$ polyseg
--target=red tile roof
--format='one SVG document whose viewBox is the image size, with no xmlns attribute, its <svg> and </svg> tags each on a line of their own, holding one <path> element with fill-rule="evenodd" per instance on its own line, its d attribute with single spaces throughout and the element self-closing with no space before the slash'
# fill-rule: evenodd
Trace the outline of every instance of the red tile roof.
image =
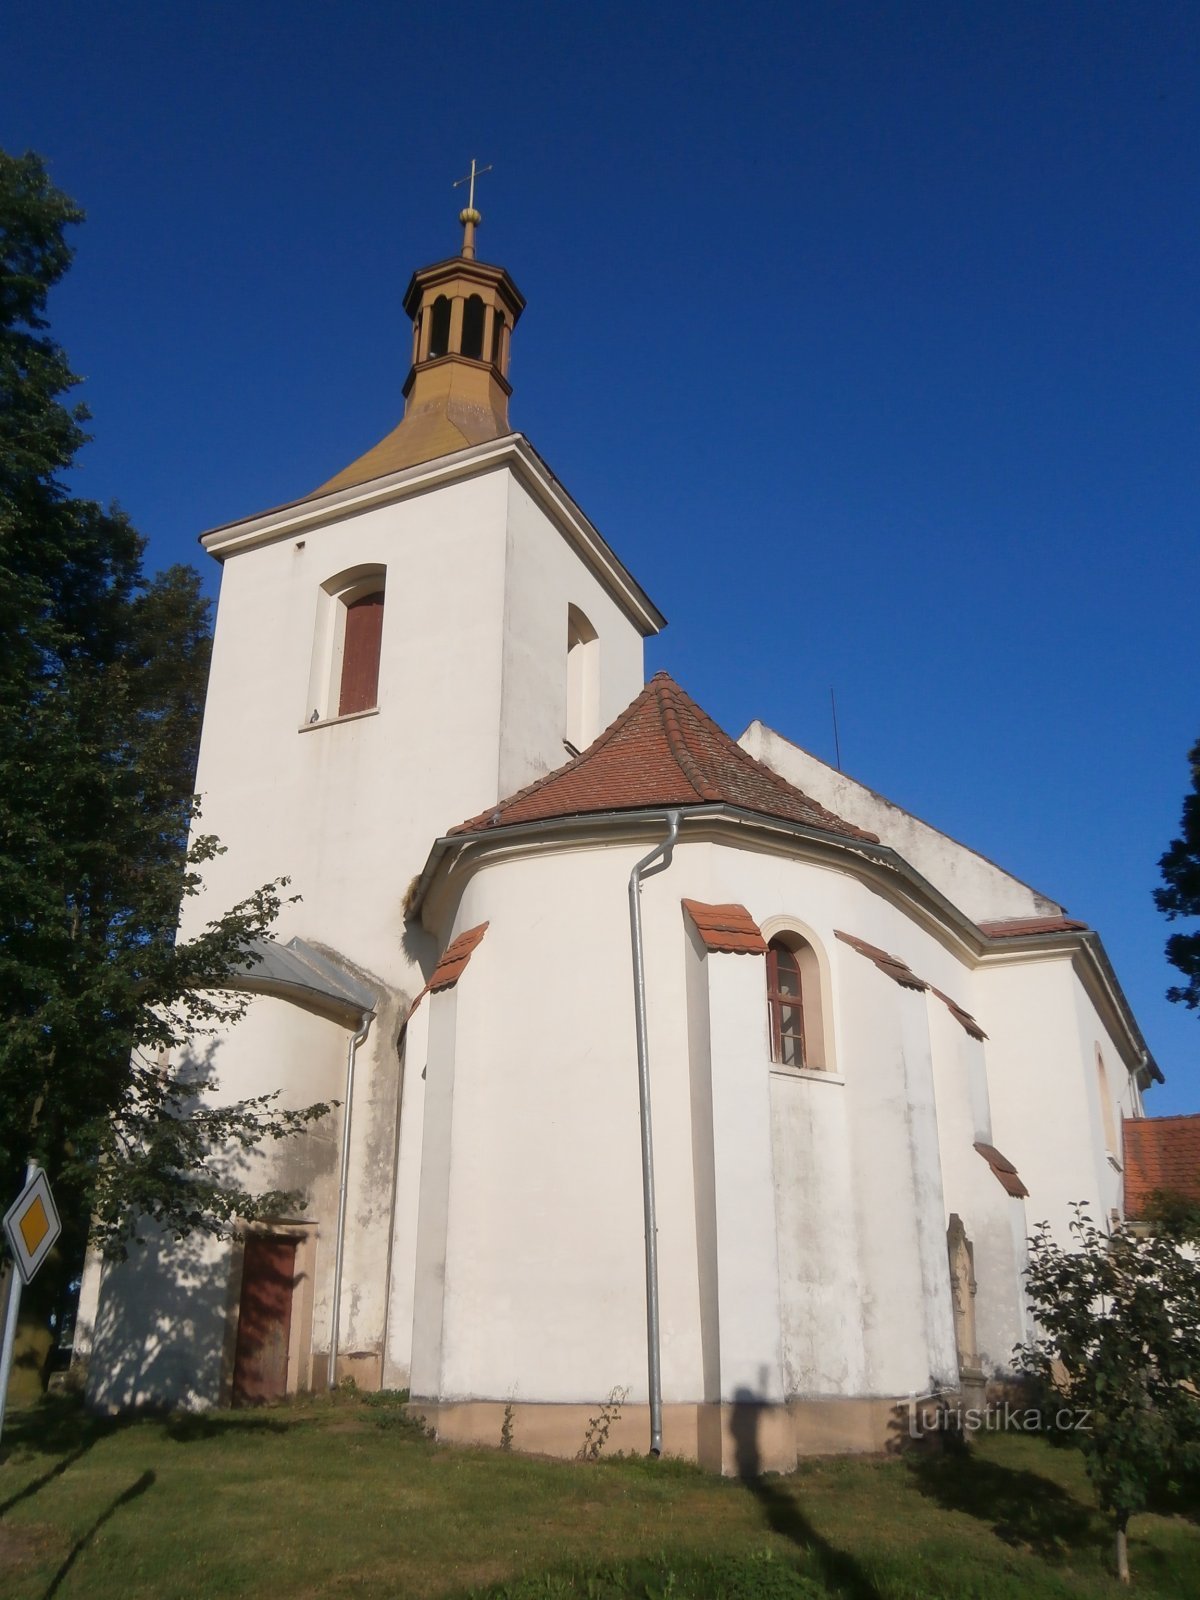
<svg viewBox="0 0 1200 1600">
<path fill-rule="evenodd" d="M 708 950 L 716 952 L 765 954 L 768 947 L 759 928 L 745 907 L 739 904 L 711 905 L 684 898 L 681 903 L 691 919 Z"/>
<path fill-rule="evenodd" d="M 490 924 L 485 922 L 461 933 L 449 944 L 437 963 L 429 980 L 413 1001 L 404 1020 L 409 1020 L 427 993 L 436 992 L 449 988 L 456 984 L 466 967 L 472 954 L 482 939 Z"/>
<path fill-rule="evenodd" d="M 884 973 L 902 986 L 931 993 L 946 1005 L 951 1014 L 972 1037 L 984 1041 L 987 1036 L 972 1015 L 959 1006 L 947 995 L 921 978 L 900 958 L 845 932 L 835 929 L 835 937 L 849 945 L 876 965 Z"/>
<path fill-rule="evenodd" d="M 1163 1117 L 1126 1119 L 1123 1124 L 1125 1211 L 1131 1219 L 1143 1216 L 1148 1202 L 1156 1192 L 1170 1194 L 1200 1204 L 1200 1114 Z"/>
<path fill-rule="evenodd" d="M 659 672 L 598 739 L 578 757 L 484 813 L 449 831 L 456 834 L 512 824 L 646 808 L 723 804 L 795 822 L 839 836 L 876 842 L 877 836 L 837 817 L 741 749 L 665 672 Z"/>
<path fill-rule="evenodd" d="M 1029 1192 L 1020 1178 L 1014 1165 L 1009 1161 L 991 1144 L 976 1140 L 974 1149 L 987 1161 L 993 1173 L 1010 1196 L 1020 1198 L 1028 1196 Z"/>
<path fill-rule="evenodd" d="M 451 942 L 438 962 L 428 984 L 429 992 L 436 992 L 452 986 L 456 983 L 467 965 L 471 955 L 482 939 L 490 924 L 485 922 L 462 932 Z"/>
<path fill-rule="evenodd" d="M 980 922 L 978 926 L 983 933 L 992 938 L 1019 937 L 1036 934 L 1048 934 L 1072 931 L 1087 931 L 1088 923 L 1060 915 L 1019 918 Z"/>
<path fill-rule="evenodd" d="M 869 959 L 884 973 L 902 986 L 921 991 L 927 990 L 930 986 L 915 974 L 902 959 L 845 932 L 835 929 L 835 937 L 844 942 Z"/>
</svg>

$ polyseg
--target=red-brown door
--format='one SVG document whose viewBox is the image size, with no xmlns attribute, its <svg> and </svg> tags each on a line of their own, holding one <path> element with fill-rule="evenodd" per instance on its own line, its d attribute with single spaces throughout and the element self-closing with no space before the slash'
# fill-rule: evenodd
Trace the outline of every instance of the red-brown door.
<svg viewBox="0 0 1200 1600">
<path fill-rule="evenodd" d="M 289 1348 L 297 1246 L 297 1240 L 251 1234 L 246 1240 L 233 1383 L 233 1404 L 242 1405 L 257 1404 L 286 1395 Z"/>
</svg>

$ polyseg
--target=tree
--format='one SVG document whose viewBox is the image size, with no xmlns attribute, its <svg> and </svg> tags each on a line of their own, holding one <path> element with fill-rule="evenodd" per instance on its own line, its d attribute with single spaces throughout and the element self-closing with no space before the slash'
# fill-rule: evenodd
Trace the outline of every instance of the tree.
<svg viewBox="0 0 1200 1600">
<path fill-rule="evenodd" d="M 59 1191 L 60 1210 L 77 1221 L 76 1252 L 89 1216 L 95 1237 L 118 1254 L 143 1216 L 179 1234 L 195 1229 L 227 1230 L 236 1217 L 269 1214 L 285 1197 L 249 1194 L 229 1153 L 292 1134 L 330 1108 L 282 1109 L 270 1096 L 223 1106 L 214 1103 L 213 1082 L 186 1047 L 200 1035 L 239 1017 L 246 1000 L 226 987 L 255 940 L 270 935 L 284 883 L 268 884 L 189 940 L 175 940 L 181 900 L 199 892 L 201 868 L 221 847 L 195 830 L 194 773 L 209 648 L 209 609 L 194 571 L 180 566 L 148 579 L 143 571 L 144 542 L 121 511 L 72 496 L 62 479 L 85 440 L 86 410 L 67 401 L 78 380 L 47 329 L 46 298 L 72 260 L 64 229 L 82 220 L 80 210 L 52 185 L 39 157 L 0 154 L 0 1004 L 0 1174 L 11 1197 L 29 1157 L 46 1168 Z"/>
<path fill-rule="evenodd" d="M 1140 1234 L 1121 1226 L 1106 1236 L 1078 1205 L 1070 1228 L 1075 1247 L 1063 1250 L 1043 1222 L 1031 1239 L 1027 1277 L 1029 1301 L 1039 1330 L 1036 1339 L 1016 1352 L 1018 1366 L 1069 1401 L 1072 1420 L 1099 1503 L 1114 1529 L 1117 1576 L 1128 1583 L 1127 1529 L 1130 1517 L 1145 1508 L 1154 1489 L 1171 1474 L 1195 1471 L 1200 1459 L 1200 1265 L 1177 1241 L 1160 1234 Z"/>
<path fill-rule="evenodd" d="M 1159 865 L 1165 886 L 1153 891 L 1157 907 L 1171 920 L 1181 917 L 1200 917 L 1200 743 L 1199 739 L 1188 754 L 1192 776 L 1191 791 L 1184 798 L 1180 834 L 1160 859 Z M 1168 998 L 1191 1008 L 1200 1008 L 1200 929 L 1187 933 L 1174 933 L 1166 942 L 1167 959 L 1186 977 L 1186 983 L 1167 990 Z"/>
</svg>

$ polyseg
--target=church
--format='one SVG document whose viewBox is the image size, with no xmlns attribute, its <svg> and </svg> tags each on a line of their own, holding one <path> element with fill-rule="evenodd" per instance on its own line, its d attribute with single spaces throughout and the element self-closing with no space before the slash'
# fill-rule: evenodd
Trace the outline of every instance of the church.
<svg viewBox="0 0 1200 1600">
<path fill-rule="evenodd" d="M 244 1019 L 207 1043 L 223 1101 L 280 1090 L 287 1105 L 338 1104 L 298 1139 L 222 1156 L 260 1189 L 302 1194 L 305 1204 L 228 1238 L 150 1239 L 120 1265 L 87 1262 L 76 1345 L 94 1407 L 243 1405 L 339 1384 L 405 1390 L 440 1438 L 575 1456 L 602 1406 L 611 1420 L 607 1449 L 671 1453 L 731 1472 L 751 1430 L 758 1464 L 785 1470 L 806 1452 L 883 1449 L 914 1398 L 987 1392 L 1029 1331 L 1022 1282 L 1026 1236 L 1045 1218 L 1063 1239 L 1073 1200 L 1106 1221 L 1125 1215 L 1123 1126 L 1143 1118 L 1142 1092 L 1159 1076 L 1097 934 L 1062 906 L 757 721 L 733 739 L 666 673 L 644 681 L 643 645 L 665 618 L 508 414 L 511 355 L 525 301 L 508 271 L 477 259 L 473 196 L 458 255 L 415 272 L 403 301 L 413 332 L 403 420 L 376 445 L 305 497 L 201 536 L 222 574 L 198 775 L 205 827 L 226 845 L 185 914 L 184 935 L 267 880 L 286 874 L 298 896 L 238 983 L 253 994 Z"/>
</svg>

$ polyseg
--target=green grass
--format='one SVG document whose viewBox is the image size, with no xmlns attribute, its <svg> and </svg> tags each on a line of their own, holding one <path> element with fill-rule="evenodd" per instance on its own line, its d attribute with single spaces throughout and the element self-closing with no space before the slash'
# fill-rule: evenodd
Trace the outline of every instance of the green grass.
<svg viewBox="0 0 1200 1600">
<path fill-rule="evenodd" d="M 86 1417 L 71 1401 L 49 1402 L 11 1416 L 0 1463 L 0 1593 L 8 1600 L 217 1600 L 221 1597 L 443 1596 L 549 1600 L 556 1596 L 780 1600 L 838 1595 L 853 1600 L 1054 1600 L 1125 1593 L 1107 1574 L 1108 1543 L 1077 1454 L 1026 1436 L 989 1437 L 963 1455 L 813 1462 L 793 1476 L 743 1484 L 718 1480 L 680 1463 L 619 1460 L 572 1464 L 432 1444 L 386 1401 L 337 1397 L 248 1412 L 109 1423 Z M 1193 1516 L 1176 1513 L 1135 1518 L 1130 1547 L 1137 1593 L 1191 1600 L 1200 1593 L 1200 1531 Z"/>
</svg>

